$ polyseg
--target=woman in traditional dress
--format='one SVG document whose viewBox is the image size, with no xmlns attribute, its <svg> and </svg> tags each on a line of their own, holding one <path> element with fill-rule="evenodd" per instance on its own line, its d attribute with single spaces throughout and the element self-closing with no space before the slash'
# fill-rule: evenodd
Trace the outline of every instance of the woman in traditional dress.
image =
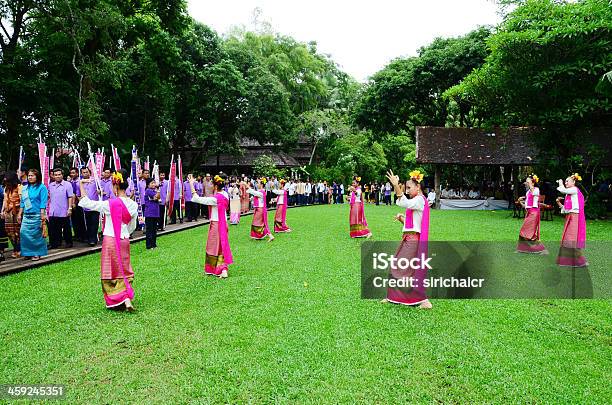
<svg viewBox="0 0 612 405">
<path fill-rule="evenodd" d="M 396 259 L 404 258 L 408 259 L 419 258 L 423 255 L 427 256 L 429 231 L 429 218 L 430 210 L 426 196 L 422 194 L 421 183 L 423 176 L 417 169 L 409 173 L 410 179 L 406 184 L 406 191 L 409 197 L 401 193 L 401 188 L 399 184 L 399 178 L 389 169 L 387 177 L 394 188 L 396 194 L 400 195 L 396 203 L 400 207 L 406 208 L 405 215 L 399 214 L 394 218 L 403 224 L 403 236 L 401 244 L 395 254 Z M 417 306 L 422 309 L 432 309 L 432 303 L 428 300 L 423 282 L 427 274 L 427 269 L 424 265 L 415 270 L 411 268 L 406 269 L 392 268 L 391 277 L 396 279 L 409 278 L 413 280 L 411 287 L 403 288 L 387 288 L 387 298 L 382 301 L 413 306 Z"/>
<path fill-rule="evenodd" d="M 31 257 L 31 260 L 35 261 L 39 260 L 41 256 L 47 255 L 47 241 L 46 210 L 48 199 L 48 191 L 46 186 L 42 184 L 42 177 L 39 171 L 35 169 L 29 169 L 27 176 L 28 185 L 23 188 L 18 219 L 21 223 L 20 232 L 21 255 L 25 257 Z"/>
<path fill-rule="evenodd" d="M 545 247 L 540 241 L 540 211 L 539 202 L 540 192 L 538 187 L 539 179 L 537 175 L 533 174 L 526 178 L 525 185 L 527 189 L 526 195 L 519 198 L 520 204 L 526 209 L 526 213 L 523 224 L 520 230 L 519 237 L 519 241 L 517 247 L 517 252 L 526 253 L 549 254 Z"/>
<path fill-rule="evenodd" d="M 248 178 L 244 177 L 243 177 L 241 182 L 240 183 L 240 193 L 241 213 L 243 213 L 241 214 L 248 213 L 250 209 L 250 197 L 246 190 L 248 189 L 247 185 L 249 182 Z"/>
<path fill-rule="evenodd" d="M 9 245 L 8 241 L 9 241 L 6 231 L 5 227 L 5 223 L 3 211 L 0 211 L 0 263 L 6 260 L 4 254 Z M 0 184 L 0 206 L 4 206 L 5 191 L 3 184 Z M 4 179 L 5 177 L 3 173 L 0 177 L 2 183 L 4 183 Z"/>
<path fill-rule="evenodd" d="M 565 194 L 564 203 L 561 203 L 561 197 L 557 198 L 557 203 L 561 210 L 566 216 L 561 245 L 557 259 L 557 264 L 561 266 L 582 267 L 588 266 L 588 262 L 583 254 L 583 250 L 586 242 L 586 224 L 584 208 L 584 197 L 577 185 L 582 179 L 578 173 L 574 173 L 565 180 L 565 184 L 560 178 L 558 181 L 558 191 Z"/>
<path fill-rule="evenodd" d="M 208 236 L 206 247 L 206 257 L 204 270 L 206 275 L 213 275 L 222 278 L 228 278 L 228 266 L 233 263 L 233 258 L 229 243 L 228 232 L 228 226 L 226 216 L 227 209 L 230 203 L 230 199 L 228 193 L 223 188 L 226 180 L 224 176 L 217 175 L 213 178 L 214 192 L 213 197 L 201 197 L 194 193 L 192 195 L 192 202 L 209 206 L 210 220 Z M 195 180 L 194 177 L 190 174 L 187 179 L 193 192 Z"/>
<path fill-rule="evenodd" d="M 253 195 L 253 203 L 254 211 L 251 229 L 251 238 L 258 240 L 264 239 L 267 235 L 269 238 L 269 242 L 275 239 L 269 229 L 267 214 L 266 193 L 264 186 L 266 182 L 266 178 L 261 178 L 257 180 L 258 190 L 253 190 L 250 186 L 247 190 L 247 193 Z"/>
<path fill-rule="evenodd" d="M 80 180 L 81 199 L 78 204 L 83 208 L 99 212 L 105 215 L 101 256 L 101 283 L 106 307 L 110 309 L 122 309 L 133 312 L 134 291 L 132 285 L 134 274 L 130 258 L 130 234 L 136 229 L 138 214 L 138 204 L 126 195 L 129 175 L 125 168 L 113 173 L 111 178 L 114 195 L 118 197 L 103 201 L 94 201 L 89 198 L 84 184 L 92 183 L 92 179 L 84 179 Z"/>
<path fill-rule="evenodd" d="M 362 237 L 369 238 L 373 235 L 368 228 L 368 226 L 364 211 L 364 204 L 362 198 L 362 193 L 360 185 L 361 177 L 354 176 L 351 187 L 348 188 L 351 193 L 350 204 L 350 214 L 349 218 L 350 224 L 350 238 L 360 238 Z"/>
<path fill-rule="evenodd" d="M 240 221 L 241 212 L 242 208 L 242 197 L 241 193 L 242 185 L 238 185 L 237 179 L 234 180 L 228 190 L 228 192 L 230 199 L 230 223 L 233 225 L 238 225 Z M 247 196 L 247 202 L 248 200 L 248 194 Z M 245 193 L 246 195 L 246 188 Z"/>
<path fill-rule="evenodd" d="M 286 217 L 288 197 L 288 190 L 285 188 L 286 180 L 282 179 L 280 181 L 280 189 L 272 189 L 273 193 L 277 195 L 276 211 L 274 221 L 274 233 L 280 233 L 291 232 L 291 229 L 287 226 L 286 221 Z"/>
<path fill-rule="evenodd" d="M 8 237 L 13 247 L 13 253 L 10 255 L 14 258 L 20 257 L 21 248 L 20 245 L 20 228 L 19 217 L 20 203 L 22 191 L 22 185 L 16 173 L 10 172 L 6 174 L 4 182 L 5 196 L 2 208 L 2 214 L 5 221 L 5 229 Z"/>
</svg>

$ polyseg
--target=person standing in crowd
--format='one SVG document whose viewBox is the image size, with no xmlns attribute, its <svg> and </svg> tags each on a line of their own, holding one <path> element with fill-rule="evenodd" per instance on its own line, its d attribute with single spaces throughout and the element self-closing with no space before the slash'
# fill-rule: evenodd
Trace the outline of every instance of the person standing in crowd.
<svg viewBox="0 0 612 405">
<path fill-rule="evenodd" d="M 312 185 L 310 181 L 310 179 L 309 178 L 305 184 L 305 189 L 304 193 L 305 205 L 310 205 L 311 203 L 311 194 L 313 190 L 312 189 Z"/>
<path fill-rule="evenodd" d="M 74 196 L 71 183 L 63 179 L 63 171 L 59 168 L 54 168 L 53 173 L 54 181 L 49 184 L 49 210 L 48 214 L 49 220 L 49 249 L 56 249 L 61 246 L 62 236 L 66 244 L 66 248 L 70 248 L 73 246 L 72 235 L 72 231 L 70 225 L 70 217 L 72 214 L 72 207 L 74 204 Z"/>
<path fill-rule="evenodd" d="M 585 207 L 584 197 L 578 186 L 578 182 L 582 180 L 581 176 L 577 173 L 575 173 L 565 179 L 565 183 L 559 178 L 557 190 L 565 195 L 564 202 L 561 204 L 561 197 L 557 198 L 557 202 L 562 214 L 566 214 L 560 249 L 557 258 L 557 264 L 561 266 L 580 267 L 588 267 L 588 262 L 583 252 L 585 248 L 586 240 L 586 230 Z"/>
<path fill-rule="evenodd" d="M 111 172 L 110 168 L 105 168 L 103 172 L 102 179 L 100 180 L 100 184 L 102 192 L 102 200 L 105 201 L 115 197 L 113 189 L 111 176 Z"/>
<path fill-rule="evenodd" d="M 47 237 L 46 214 L 46 208 L 48 200 L 48 192 L 47 187 L 41 184 L 42 177 L 39 171 L 35 169 L 30 169 L 27 175 L 28 185 L 23 188 L 20 204 L 20 210 L 18 216 L 18 220 L 21 225 L 20 231 L 21 255 L 25 257 L 31 257 L 31 260 L 35 261 L 39 260 L 41 256 L 47 256 L 47 243 L 45 239 Z"/>
<path fill-rule="evenodd" d="M 136 228 L 138 213 L 138 205 L 126 195 L 129 174 L 124 168 L 112 174 L 111 182 L 115 198 L 103 201 L 93 201 L 88 198 L 89 192 L 85 189 L 86 185 L 92 183 L 92 178 L 83 178 L 80 184 L 82 197 L 79 204 L 82 208 L 98 212 L 105 215 L 101 256 L 100 276 L 105 304 L 108 309 L 122 309 L 133 312 L 134 291 L 132 285 L 134 274 L 130 258 L 130 235 Z"/>
<path fill-rule="evenodd" d="M 403 226 L 403 239 L 394 257 L 409 260 L 415 258 L 426 257 L 428 252 L 429 220 L 430 210 L 422 191 L 421 184 L 424 175 L 417 170 L 409 173 L 410 179 L 407 184 L 408 199 L 401 191 L 399 184 L 399 178 L 390 169 L 387 173 L 387 177 L 394 188 L 396 194 L 400 196 L 396 204 L 406 209 L 405 214 L 399 214 L 395 217 Z M 406 289 L 388 287 L 387 292 L 387 298 L 382 301 L 412 306 L 417 306 L 422 309 L 431 309 L 432 305 L 426 295 L 424 281 L 427 275 L 427 266 L 421 266 L 415 270 L 408 265 L 407 269 L 391 268 L 391 277 L 395 279 L 409 278 L 414 280 L 415 288 Z"/>
<path fill-rule="evenodd" d="M 87 241 L 88 245 L 91 247 L 95 246 L 98 242 L 98 234 L 100 218 L 100 213 L 83 207 L 79 203 L 79 207 L 83 209 L 85 218 Z M 91 178 L 91 170 L 87 167 L 83 167 L 81 170 L 81 175 L 82 179 L 88 180 L 85 184 L 84 189 L 88 198 L 92 201 L 99 201 L 99 192 L 94 181 L 89 181 Z M 84 196 L 81 192 L 81 188 L 79 183 L 79 190 L 80 194 L 79 202 Z"/>
<path fill-rule="evenodd" d="M 257 180 L 258 191 L 250 188 L 246 191 L 253 196 L 253 203 L 254 211 L 251 229 L 251 238 L 259 240 L 263 239 L 268 236 L 270 242 L 274 240 L 274 237 L 269 229 L 267 214 L 266 193 L 265 188 L 266 178 L 261 178 Z"/>
<path fill-rule="evenodd" d="M 86 242 L 87 238 L 85 222 L 84 211 L 78 204 L 80 197 L 80 191 L 79 180 L 80 182 L 79 170 L 75 167 L 71 167 L 69 175 L 74 197 L 73 200 L 71 220 L 76 240 L 80 242 Z"/>
<path fill-rule="evenodd" d="M 336 181 L 334 181 L 332 185 L 333 204 L 337 204 L 338 202 L 339 187 Z"/>
<path fill-rule="evenodd" d="M 166 207 L 168 198 L 168 194 L 169 182 L 165 179 L 166 175 L 164 171 L 160 171 L 159 175 L 160 181 L 159 190 L 160 194 L 159 205 L 159 216 L 157 226 L 158 231 L 163 231 L 165 222 L 166 212 Z"/>
<path fill-rule="evenodd" d="M 228 233 L 228 228 L 226 214 L 229 203 L 229 195 L 223 190 L 226 178 L 225 175 L 216 175 L 212 181 L 214 186 L 213 195 L 209 197 L 199 197 L 195 191 L 194 185 L 195 180 L 191 174 L 187 178 L 191 186 L 192 202 L 210 207 L 210 221 L 206 246 L 206 255 L 204 271 L 206 275 L 212 275 L 221 278 L 228 278 L 229 265 L 233 263 L 232 253 L 230 247 Z"/>
<path fill-rule="evenodd" d="M 176 224 L 177 217 L 181 224 L 183 223 L 183 219 L 180 200 L 181 200 L 182 185 L 179 180 L 178 176 L 175 176 L 174 197 L 173 205 L 173 209 L 171 215 L 171 224 Z"/>
<path fill-rule="evenodd" d="M 385 205 L 391 205 L 391 194 L 392 188 L 390 183 L 388 182 L 387 181 L 384 187 L 384 193 L 385 193 L 384 197 Z"/>
<path fill-rule="evenodd" d="M 12 259 L 20 257 L 21 248 L 20 245 L 20 225 L 19 216 L 22 187 L 20 180 L 16 173 L 10 172 L 5 175 L 3 183 L 4 189 L 4 199 L 3 199 L 1 215 L 4 220 L 6 233 L 13 247 Z"/>
<path fill-rule="evenodd" d="M 430 189 L 427 196 L 428 205 L 431 207 L 435 204 L 436 196 L 436 192 L 433 190 L 435 189 Z M 396 198 L 397 200 L 397 195 Z"/>
<path fill-rule="evenodd" d="M 9 240 L 6 232 L 5 225 L 5 221 L 3 211 L 0 214 L 0 263 L 6 260 L 4 254 L 9 245 L 8 240 Z M 0 174 L 0 206 L 4 207 L 5 192 L 4 188 L 5 176 L 4 174 Z"/>
<path fill-rule="evenodd" d="M 210 173 L 206 173 L 206 175 L 203 181 L 203 196 L 206 197 L 213 197 L 215 192 L 215 187 L 212 179 Z M 206 219 L 210 219 L 210 213 L 208 207 L 209 206 L 204 206 L 202 207 L 204 216 Z"/>
<path fill-rule="evenodd" d="M 247 187 L 248 179 L 247 177 L 243 175 L 240 184 L 240 191 L 241 213 L 243 214 L 249 212 L 250 208 L 250 200 L 249 195 L 247 192 Z"/>
<path fill-rule="evenodd" d="M 344 203 L 344 196 L 345 192 L 344 185 L 342 182 L 339 186 L 339 203 L 342 204 Z"/>
<path fill-rule="evenodd" d="M 197 195 L 201 197 L 204 196 L 204 192 L 203 177 L 200 175 L 198 175 L 195 184 L 194 182 L 194 187 L 196 191 Z M 194 203 L 193 207 L 194 211 L 195 221 L 197 221 L 200 216 L 205 217 L 204 211 L 208 211 L 208 207 Z"/>
<path fill-rule="evenodd" d="M 157 247 L 156 241 L 157 237 L 157 229 L 159 220 L 160 208 L 160 201 L 161 193 L 159 189 L 157 189 L 157 185 L 154 179 L 148 178 L 146 181 L 146 189 L 144 195 L 145 206 L 143 212 L 145 219 L 146 249 L 153 249 Z"/>
<path fill-rule="evenodd" d="M 364 211 L 364 203 L 362 197 L 363 197 L 360 185 L 361 177 L 355 176 L 353 180 L 352 185 L 348 190 L 351 191 L 350 208 L 350 214 L 349 218 L 350 222 L 350 238 L 360 238 L 362 237 L 369 238 L 373 235 L 368 228 L 368 226 Z"/>
<path fill-rule="evenodd" d="M 524 221 L 519 233 L 519 241 L 517 247 L 517 252 L 526 253 L 549 254 L 545 247 L 540 241 L 540 213 L 539 200 L 540 192 L 538 187 L 539 179 L 534 173 L 526 178 L 525 183 L 527 190 L 526 195 L 519 198 L 521 205 L 525 208 L 527 212 L 525 216 Z"/>
<path fill-rule="evenodd" d="M 230 200 L 230 223 L 233 225 L 238 225 L 240 221 L 241 209 L 241 202 L 242 198 L 241 193 L 241 188 L 237 181 L 238 179 L 234 178 L 230 184 L 228 191 L 229 196 Z"/>
<path fill-rule="evenodd" d="M 183 191 L 185 198 L 185 212 L 186 222 L 191 222 L 195 220 L 194 215 L 194 208 L 198 208 L 192 201 L 192 196 L 190 183 L 187 179 L 183 183 Z M 195 189 L 195 183 L 194 185 L 194 191 Z"/>
</svg>

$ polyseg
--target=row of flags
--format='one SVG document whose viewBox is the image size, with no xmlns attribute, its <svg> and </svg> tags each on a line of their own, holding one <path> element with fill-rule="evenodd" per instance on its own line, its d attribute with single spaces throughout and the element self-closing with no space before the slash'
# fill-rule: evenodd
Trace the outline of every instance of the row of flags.
<svg viewBox="0 0 612 405">
<path fill-rule="evenodd" d="M 70 153 L 72 156 L 72 167 L 80 169 L 88 166 L 98 190 L 101 190 L 100 180 L 102 176 L 106 160 L 106 155 L 103 148 L 93 152 L 88 142 L 88 158 L 86 163 L 81 157 L 77 150 L 73 149 Z M 37 145 L 40 168 L 43 183 L 48 186 L 50 182 L 50 172 L 54 169 L 55 149 L 49 155 L 48 148 L 40 136 Z M 177 161 L 172 154 L 170 165 L 168 195 L 168 212 L 172 213 L 174 201 L 174 193 L 177 177 L 181 185 L 183 184 L 183 174 L 182 161 L 179 154 Z M 133 145 L 130 169 L 130 177 L 133 183 L 135 192 L 135 199 L 139 207 L 139 220 L 144 221 L 141 209 L 142 203 L 137 184 L 138 180 L 137 175 L 142 169 L 140 160 L 137 149 Z M 109 158 L 109 166 L 117 170 L 121 170 L 121 162 L 118 149 L 111 144 L 111 154 Z M 151 170 L 149 155 L 144 163 L 144 170 L 149 170 L 155 181 L 159 184 L 160 180 L 159 173 L 159 165 L 155 159 Z M 21 173 L 25 159 L 25 153 L 21 145 L 19 155 L 19 163 L 18 172 Z M 180 186 L 180 196 L 181 210 L 185 209 L 185 201 L 181 186 Z"/>
</svg>

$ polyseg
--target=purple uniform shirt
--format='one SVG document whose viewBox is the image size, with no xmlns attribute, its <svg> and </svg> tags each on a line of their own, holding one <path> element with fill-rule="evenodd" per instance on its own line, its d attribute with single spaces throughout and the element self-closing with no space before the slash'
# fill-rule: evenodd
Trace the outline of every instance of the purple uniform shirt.
<svg viewBox="0 0 612 405">
<path fill-rule="evenodd" d="M 73 194 L 78 197 L 80 197 L 81 196 L 80 192 L 79 179 L 77 178 L 76 180 L 72 180 L 72 178 L 69 182 L 72 184 Z"/>
<path fill-rule="evenodd" d="M 159 201 L 154 199 L 157 192 L 155 189 L 148 188 L 145 190 L 144 197 L 145 206 L 144 211 L 144 216 L 148 218 L 159 218 Z"/>
<path fill-rule="evenodd" d="M 174 195 L 174 201 L 179 201 L 180 199 L 181 184 L 179 181 L 178 177 L 176 177 Z"/>
<path fill-rule="evenodd" d="M 167 195 L 169 186 L 169 184 L 168 180 L 163 180 L 162 182 L 161 180 L 160 193 L 160 204 L 164 205 L 166 202 Z"/>
<path fill-rule="evenodd" d="M 59 183 L 55 182 L 50 183 L 48 187 L 50 199 L 49 206 L 49 217 L 66 217 L 69 206 L 68 199 L 74 195 L 72 185 L 70 182 L 63 180 Z"/>
<path fill-rule="evenodd" d="M 99 200 L 99 196 L 97 191 L 97 187 L 94 181 L 90 183 L 88 183 L 84 184 L 86 195 L 89 199 L 93 201 L 97 201 Z M 89 209 L 85 208 L 82 209 L 85 211 L 90 211 Z M 80 189 L 79 192 L 80 194 Z"/>
<path fill-rule="evenodd" d="M 146 187 L 146 181 L 144 180 L 138 180 L 138 189 L 140 197 L 140 201 L 141 205 L 144 205 L 145 198 L 144 198 Z"/>
<path fill-rule="evenodd" d="M 195 181 L 194 187 L 196 191 L 198 196 L 203 196 L 203 194 L 204 190 L 203 185 L 201 182 L 197 181 L 196 183 Z"/>
<path fill-rule="evenodd" d="M 191 187 L 188 181 L 185 181 L 183 184 L 183 192 L 185 197 L 185 201 L 187 201 L 191 202 L 192 196 Z"/>
<path fill-rule="evenodd" d="M 110 179 L 101 179 L 100 181 L 100 185 L 103 193 L 102 198 L 103 201 L 107 201 L 111 198 L 115 198 L 114 192 L 113 189 L 112 180 Z"/>
</svg>

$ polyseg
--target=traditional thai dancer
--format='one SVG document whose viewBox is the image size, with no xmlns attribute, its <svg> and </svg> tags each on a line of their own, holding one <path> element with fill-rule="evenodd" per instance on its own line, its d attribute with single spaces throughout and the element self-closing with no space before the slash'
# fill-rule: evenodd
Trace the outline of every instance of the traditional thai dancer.
<svg viewBox="0 0 612 405">
<path fill-rule="evenodd" d="M 238 183 L 237 179 L 234 180 L 228 190 L 228 193 L 230 197 L 230 223 L 233 225 L 238 225 L 240 221 L 241 211 L 241 188 Z M 248 194 L 247 199 L 248 201 Z M 245 192 L 246 195 L 246 189 Z"/>
<path fill-rule="evenodd" d="M 94 201 L 89 198 L 85 185 L 90 183 L 93 179 L 81 179 L 80 188 L 82 197 L 78 204 L 83 208 L 99 212 L 105 215 L 101 256 L 101 279 L 104 298 L 107 309 L 124 309 L 130 311 L 134 310 L 132 302 L 134 298 L 134 292 L 132 285 L 134 274 L 130 258 L 130 234 L 136 229 L 138 213 L 138 204 L 126 196 L 129 174 L 124 168 L 112 174 L 112 180 L 113 194 L 118 197 L 102 201 Z"/>
<path fill-rule="evenodd" d="M 394 188 L 396 194 L 400 196 L 395 204 L 406 209 L 405 214 L 399 214 L 394 218 L 403 224 L 403 236 L 401 244 L 395 254 L 396 259 L 403 258 L 410 259 L 428 255 L 429 219 L 430 210 L 426 196 L 422 194 L 421 183 L 423 176 L 417 169 L 409 173 L 410 179 L 407 183 L 406 191 L 410 198 L 401 193 L 401 188 L 399 184 L 399 178 L 390 169 L 387 173 L 387 177 Z M 427 274 L 427 268 L 412 269 L 412 268 L 405 269 L 392 268 L 391 277 L 396 279 L 411 278 L 413 287 L 401 288 L 387 288 L 387 299 L 382 301 L 414 306 L 424 309 L 432 309 L 432 303 L 428 300 L 423 282 Z"/>
<path fill-rule="evenodd" d="M 277 195 L 276 211 L 274 221 L 274 233 L 280 233 L 291 232 L 291 228 L 288 227 L 286 223 L 286 217 L 288 198 L 288 191 L 285 187 L 286 181 L 287 180 L 281 179 L 279 183 L 280 183 L 280 189 L 272 189 L 273 193 Z"/>
<path fill-rule="evenodd" d="M 240 182 L 240 191 L 241 213 L 243 214 L 249 212 L 250 208 L 250 197 L 248 193 L 247 192 L 247 186 L 248 180 L 247 178 L 243 176 L 242 180 Z"/>
<path fill-rule="evenodd" d="M 582 267 L 588 266 L 588 262 L 583 254 L 583 250 L 586 242 L 586 224 L 584 208 L 584 196 L 576 184 L 583 179 L 577 172 L 565 179 L 565 184 L 559 178 L 557 190 L 565 195 L 564 204 L 561 203 L 561 197 L 557 198 L 557 203 L 561 210 L 566 216 L 561 245 L 557 259 L 557 264 L 561 266 Z"/>
<path fill-rule="evenodd" d="M 369 238 L 373 235 L 368 228 L 368 226 L 364 211 L 364 203 L 362 197 L 362 192 L 360 184 L 361 177 L 354 176 L 352 184 L 349 188 L 351 192 L 350 205 L 350 238 L 360 238 L 362 237 Z"/>
<path fill-rule="evenodd" d="M 212 197 L 198 196 L 195 187 L 196 180 L 190 173 L 187 177 L 192 193 L 192 202 L 209 206 L 209 220 L 210 218 L 208 237 L 206 247 L 205 274 L 212 275 L 222 278 L 228 278 L 228 266 L 233 263 L 233 258 L 229 243 L 226 212 L 230 202 L 228 193 L 223 190 L 225 178 L 217 174 L 213 180 L 214 189 Z"/>
<path fill-rule="evenodd" d="M 251 229 L 251 238 L 259 240 L 264 239 L 267 235 L 269 238 L 269 242 L 275 239 L 269 229 L 267 214 L 266 193 L 264 186 L 266 182 L 266 178 L 261 178 L 257 180 L 257 186 L 259 190 L 254 190 L 249 187 L 246 192 L 253 195 L 253 203 L 254 211 Z"/>
<path fill-rule="evenodd" d="M 539 200 L 540 192 L 537 186 L 539 179 L 537 175 L 532 174 L 526 178 L 525 185 L 527 189 L 526 195 L 519 198 L 519 201 L 526 210 L 525 218 L 519 234 L 519 241 L 517 247 L 517 252 L 526 253 L 549 254 L 545 247 L 540 241 L 540 213 Z"/>
</svg>

